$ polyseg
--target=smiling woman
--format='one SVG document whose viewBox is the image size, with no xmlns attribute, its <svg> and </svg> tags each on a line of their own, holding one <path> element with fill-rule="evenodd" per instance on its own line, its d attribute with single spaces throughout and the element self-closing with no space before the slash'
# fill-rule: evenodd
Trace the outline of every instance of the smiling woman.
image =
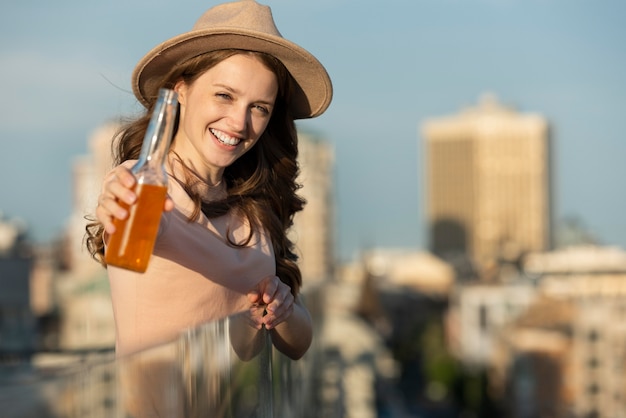
<svg viewBox="0 0 626 418">
<path fill-rule="evenodd" d="M 305 201 L 297 195 L 298 147 L 294 119 L 315 117 L 326 110 L 332 98 L 332 86 L 324 67 L 306 50 L 280 36 L 268 7 L 249 0 L 218 5 L 204 13 L 191 31 L 167 40 L 150 51 L 136 66 L 133 76 L 133 86 L 136 97 L 147 109 L 142 116 L 124 126 L 116 139 L 115 167 L 105 178 L 93 221 L 87 225 L 87 246 L 92 255 L 103 263 L 108 240 L 117 233 L 114 221 L 128 217 L 127 205 L 135 205 L 137 180 L 130 170 L 138 156 L 159 89 L 175 90 L 179 106 L 172 142 L 165 164 L 168 180 L 168 195 L 151 259 L 144 274 L 107 265 L 116 325 L 116 349 L 118 355 L 127 355 L 176 338 L 183 331 L 235 314 L 244 314 L 250 329 L 245 338 L 255 347 L 262 328 L 268 329 L 275 347 L 293 359 L 300 358 L 307 350 L 312 340 L 312 326 L 309 313 L 300 297 L 301 277 L 292 243 L 287 234 L 295 214 L 303 208 Z M 156 400 L 144 399 L 146 405 Z"/>
<path fill-rule="evenodd" d="M 279 35 L 268 7 L 246 0 L 216 6 L 201 16 L 192 30 L 168 40 L 153 49 L 136 66 L 133 76 L 133 88 L 138 99 L 146 108 L 144 115 L 123 127 L 116 140 L 115 167 L 105 178 L 93 221 L 87 225 L 87 245 L 92 255 L 103 263 L 107 242 L 116 231 L 114 221 L 129 216 L 125 205 L 134 205 L 136 180 L 130 170 L 138 156 L 159 89 L 166 88 L 176 91 L 179 105 L 178 119 L 166 163 L 169 188 L 152 257 L 145 274 L 107 265 L 117 330 L 116 347 L 119 355 L 125 355 L 175 338 L 184 330 L 237 313 L 246 312 L 252 329 L 268 328 L 277 348 L 292 358 L 300 358 L 308 348 L 312 338 L 310 316 L 299 295 L 301 276 L 292 244 L 287 234 L 295 214 L 303 208 L 304 200 L 297 195 L 298 149 L 294 119 L 314 117 L 326 111 L 332 96 L 332 86 L 324 67 L 306 50 Z"/>
</svg>

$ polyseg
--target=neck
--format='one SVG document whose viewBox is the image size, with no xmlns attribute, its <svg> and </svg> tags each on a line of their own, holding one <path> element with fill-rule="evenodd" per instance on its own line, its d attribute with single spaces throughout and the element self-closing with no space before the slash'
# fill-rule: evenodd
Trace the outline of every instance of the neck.
<svg viewBox="0 0 626 418">
<path fill-rule="evenodd" d="M 168 162 L 168 174 L 181 184 L 185 185 L 198 194 L 206 201 L 210 201 L 220 199 L 226 197 L 226 186 L 221 173 L 218 175 L 211 175 L 203 176 L 192 166 L 184 162 L 177 156 L 172 156 Z"/>
</svg>

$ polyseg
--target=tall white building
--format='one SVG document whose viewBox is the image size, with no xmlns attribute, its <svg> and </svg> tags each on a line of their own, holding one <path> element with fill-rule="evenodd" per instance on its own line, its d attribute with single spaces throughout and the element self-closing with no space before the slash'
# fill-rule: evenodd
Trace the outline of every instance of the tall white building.
<svg viewBox="0 0 626 418">
<path fill-rule="evenodd" d="M 330 279 L 334 273 L 334 230 L 334 165 L 335 159 L 334 150 L 330 144 L 319 137 L 307 132 L 299 132 L 299 160 L 301 171 L 298 180 L 303 186 L 299 194 L 306 199 L 307 203 L 303 211 L 297 214 L 294 220 L 294 226 L 291 232 L 291 238 L 296 242 L 297 252 L 300 257 L 299 265 L 303 276 L 304 285 Z"/>
<path fill-rule="evenodd" d="M 541 115 L 518 112 L 499 103 L 492 96 L 484 96 L 477 106 L 466 109 L 455 115 L 427 120 L 422 127 L 425 144 L 427 222 L 430 230 L 430 245 L 433 252 L 445 258 L 450 254 L 465 254 L 480 268 L 484 268 L 499 258 L 502 252 L 508 248 L 520 252 L 547 250 L 551 245 L 551 216 L 549 130 L 548 123 Z"/>
<path fill-rule="evenodd" d="M 84 241 L 87 221 L 86 217 L 93 217 L 104 176 L 112 168 L 111 147 L 112 140 L 119 126 L 114 122 L 98 127 L 88 139 L 89 153 L 76 159 L 73 168 L 73 196 L 72 209 L 66 233 L 67 237 L 68 269 L 59 280 L 58 289 L 62 314 L 60 328 L 59 345 L 65 349 L 80 349 L 113 347 L 115 339 L 115 328 L 108 284 L 105 269 L 92 259 L 85 246 Z"/>
</svg>

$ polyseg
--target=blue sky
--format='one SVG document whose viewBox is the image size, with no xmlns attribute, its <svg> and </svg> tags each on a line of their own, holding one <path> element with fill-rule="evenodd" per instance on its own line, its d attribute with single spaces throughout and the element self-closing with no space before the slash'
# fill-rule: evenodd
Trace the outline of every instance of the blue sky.
<svg viewBox="0 0 626 418">
<path fill-rule="evenodd" d="M 362 247 L 377 246 L 426 248 L 423 220 L 423 163 L 419 125 L 429 118 L 452 114 L 475 103 L 484 92 L 495 93 L 502 102 L 523 112 L 537 112 L 548 118 L 554 133 L 555 218 L 577 217 L 604 243 L 626 247 L 626 194 L 621 183 L 626 177 L 626 54 L 626 3 L 622 0 L 315 0 L 266 0 L 283 35 L 313 52 L 328 69 L 336 89 L 333 104 L 324 116 L 299 124 L 327 138 L 336 148 L 337 239 L 340 258 L 350 258 Z M 105 121 L 139 110 L 130 91 L 130 75 L 136 62 L 155 45 L 190 28 L 198 16 L 215 2 L 147 0 L 111 0 L 107 2 L 8 0 L 0 8 L 0 74 L 5 94 L 0 110 L 0 209 L 8 218 L 22 218 L 29 224 L 32 237 L 45 242 L 63 229 L 71 207 L 71 163 L 87 151 L 87 137 Z"/>
</svg>

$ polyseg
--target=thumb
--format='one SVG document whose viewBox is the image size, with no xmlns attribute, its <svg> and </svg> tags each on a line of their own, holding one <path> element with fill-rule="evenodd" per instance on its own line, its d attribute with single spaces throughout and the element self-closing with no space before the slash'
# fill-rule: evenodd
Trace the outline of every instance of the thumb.
<svg viewBox="0 0 626 418">
<path fill-rule="evenodd" d="M 259 293 L 258 290 L 253 290 L 249 292 L 248 291 L 247 297 L 249 302 L 252 303 L 259 303 L 261 298 Z"/>
</svg>

